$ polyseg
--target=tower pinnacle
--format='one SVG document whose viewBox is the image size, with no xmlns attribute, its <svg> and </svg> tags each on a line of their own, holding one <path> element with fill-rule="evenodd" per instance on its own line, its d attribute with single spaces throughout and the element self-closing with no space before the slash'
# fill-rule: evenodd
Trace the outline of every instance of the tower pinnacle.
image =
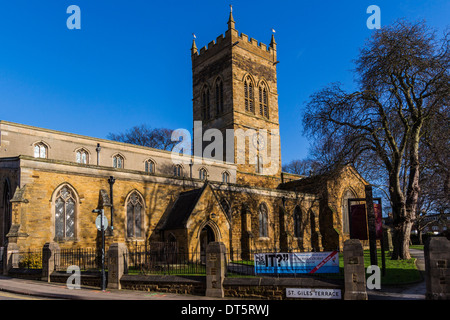
<svg viewBox="0 0 450 320">
<path fill-rule="evenodd" d="M 229 31 L 231 29 L 235 29 L 235 23 L 232 13 L 232 5 L 230 5 L 230 12 L 229 19 L 227 23 L 228 23 L 228 27 Z"/>
<path fill-rule="evenodd" d="M 197 54 L 198 50 L 195 42 L 195 38 L 196 38 L 195 34 L 193 34 L 193 40 L 191 49 L 191 53 L 192 55 Z"/>
</svg>

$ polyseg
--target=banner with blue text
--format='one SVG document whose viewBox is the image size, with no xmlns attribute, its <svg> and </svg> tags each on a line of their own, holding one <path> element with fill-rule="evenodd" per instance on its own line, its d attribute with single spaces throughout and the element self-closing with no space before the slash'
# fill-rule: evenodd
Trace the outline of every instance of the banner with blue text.
<svg viewBox="0 0 450 320">
<path fill-rule="evenodd" d="M 261 253 L 255 254 L 255 274 L 272 274 L 283 273 L 287 274 L 292 273 L 307 273 L 311 274 L 316 273 L 339 273 L 339 260 L 338 251 L 334 251 L 330 252 L 316 252 L 294 253 Z"/>
</svg>

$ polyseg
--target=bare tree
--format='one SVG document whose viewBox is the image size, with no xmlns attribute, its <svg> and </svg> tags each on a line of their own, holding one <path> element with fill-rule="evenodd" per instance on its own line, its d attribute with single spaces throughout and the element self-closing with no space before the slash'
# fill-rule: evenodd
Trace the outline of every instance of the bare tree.
<svg viewBox="0 0 450 320">
<path fill-rule="evenodd" d="M 383 169 L 386 179 L 393 213 L 394 233 L 394 246 L 393 259 L 410 259 L 409 244 L 411 228 L 416 216 L 420 191 L 420 161 L 419 154 L 422 136 L 434 115 L 442 112 L 446 108 L 450 92 L 449 83 L 449 32 L 442 39 L 438 39 L 435 31 L 431 29 L 423 22 L 412 23 L 402 20 L 376 31 L 361 50 L 356 63 L 355 74 L 357 78 L 358 91 L 350 93 L 346 92 L 339 83 L 332 84 L 312 95 L 304 113 L 303 122 L 306 132 L 318 141 L 316 152 L 323 154 L 330 152 L 329 167 L 349 162 L 357 167 L 366 168 L 370 171 Z"/>
<path fill-rule="evenodd" d="M 107 138 L 111 140 L 127 143 L 143 146 L 154 148 L 158 149 L 171 151 L 174 146 L 177 142 L 172 141 L 171 137 L 173 130 L 164 128 L 155 128 L 153 129 L 145 125 L 141 125 L 139 126 L 135 126 L 126 132 L 117 134 L 109 133 Z"/>
<path fill-rule="evenodd" d="M 303 160 L 293 160 L 282 167 L 283 171 L 285 172 L 294 174 L 307 176 L 316 173 L 320 170 L 320 163 L 318 163 L 318 161 L 311 159 L 305 159 Z"/>
</svg>

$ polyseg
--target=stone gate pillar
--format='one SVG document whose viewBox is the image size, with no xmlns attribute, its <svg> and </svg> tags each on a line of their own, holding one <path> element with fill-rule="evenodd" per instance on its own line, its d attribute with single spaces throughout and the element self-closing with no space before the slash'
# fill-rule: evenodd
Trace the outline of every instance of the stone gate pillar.
<svg viewBox="0 0 450 320">
<path fill-rule="evenodd" d="M 361 243 L 358 239 L 351 239 L 344 242 L 344 277 L 345 287 L 344 300 L 367 300 L 368 298 L 366 290 L 366 283 L 364 263 L 363 249 Z"/>
<path fill-rule="evenodd" d="M 127 263 L 126 265 L 128 249 L 124 243 L 114 243 L 110 245 L 108 252 L 108 288 L 113 289 L 121 289 L 121 285 L 120 281 L 127 268 Z"/>
<path fill-rule="evenodd" d="M 59 255 L 60 249 L 58 244 L 54 242 L 48 242 L 50 243 L 45 243 L 45 244 L 42 250 L 42 275 L 41 280 L 43 281 L 50 282 L 50 277 L 55 268 L 55 265 L 59 265 L 57 260 L 55 264 L 55 259 L 59 259 Z"/>
<path fill-rule="evenodd" d="M 426 280 L 426 298 L 432 300 L 450 300 L 450 241 L 444 237 L 431 237 L 425 244 L 424 248 L 425 266 L 426 272 L 425 276 Z"/>
<path fill-rule="evenodd" d="M 17 268 L 18 267 L 19 259 L 19 248 L 17 244 L 15 243 L 8 243 L 7 247 L 4 249 L 6 249 L 5 260 L 3 263 L 3 273 L 4 275 L 8 275 L 9 270 L 13 268 Z"/>
<path fill-rule="evenodd" d="M 226 249 L 225 245 L 221 242 L 212 242 L 207 245 L 206 251 L 206 296 L 211 297 L 217 297 L 224 298 L 223 282 L 225 277 L 226 261 Z"/>
</svg>

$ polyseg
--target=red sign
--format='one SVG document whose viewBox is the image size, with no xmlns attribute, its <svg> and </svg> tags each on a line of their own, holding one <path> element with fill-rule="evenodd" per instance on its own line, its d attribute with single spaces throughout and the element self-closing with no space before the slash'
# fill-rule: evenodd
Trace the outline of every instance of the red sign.
<svg viewBox="0 0 450 320">
<path fill-rule="evenodd" d="M 339 252 L 337 251 L 333 251 L 321 262 L 309 272 L 310 274 L 314 273 L 325 264 Z"/>
<path fill-rule="evenodd" d="M 350 233 L 350 238 L 355 239 L 364 240 L 368 240 L 368 228 L 366 208 L 365 204 L 360 204 L 358 205 L 352 205 L 350 208 L 350 224 L 351 228 Z M 382 210 L 380 204 L 374 204 L 375 224 L 376 235 L 376 239 L 381 239 L 382 235 Z"/>
<path fill-rule="evenodd" d="M 375 222 L 376 235 L 376 239 L 381 239 L 382 235 L 382 211 L 381 204 L 374 204 Z"/>
</svg>

